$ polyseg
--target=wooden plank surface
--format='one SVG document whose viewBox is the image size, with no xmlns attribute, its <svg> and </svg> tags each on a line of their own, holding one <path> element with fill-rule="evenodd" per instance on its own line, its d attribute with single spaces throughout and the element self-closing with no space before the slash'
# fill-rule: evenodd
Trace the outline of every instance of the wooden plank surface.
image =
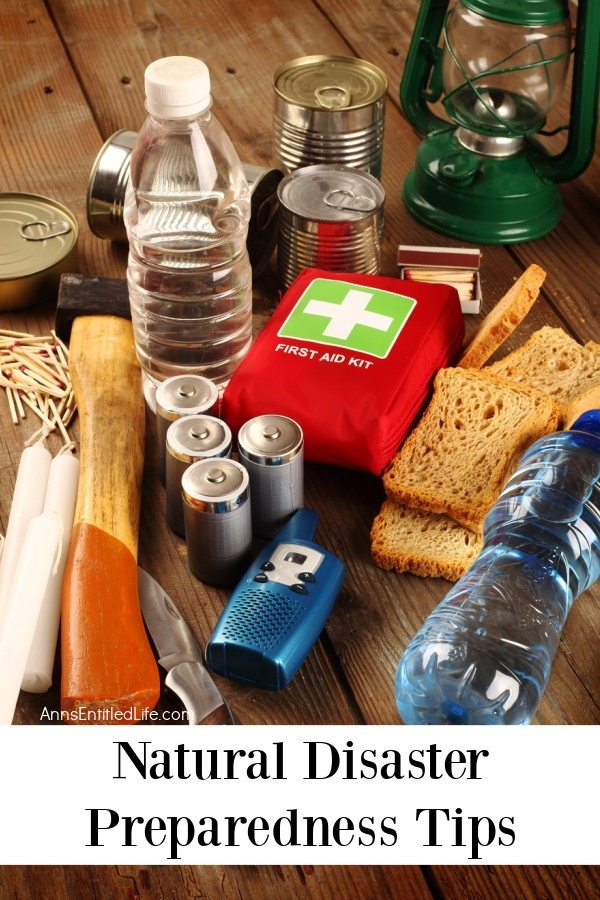
<svg viewBox="0 0 600 900">
<path fill-rule="evenodd" d="M 402 896 L 428 900 L 432 896 L 422 872 L 418 867 L 395 867 L 391 866 L 353 867 L 307 866 L 157 866 L 149 868 L 135 866 L 22 867 L 0 870 L 0 900 L 32 900 L 39 897 L 84 900 L 155 900 L 162 897 L 172 900 L 189 900 L 193 898 L 237 900 L 294 900 L 300 896 L 320 900 L 331 898 L 353 900 L 395 900 Z"/>
<path fill-rule="evenodd" d="M 383 183 L 387 194 L 382 269 L 393 275 L 398 243 L 451 244 L 452 240 L 435 234 L 411 218 L 400 201 L 401 185 L 414 160 L 419 138 L 408 129 L 398 108 L 397 85 L 413 25 L 407 25 L 385 41 L 380 24 L 391 20 L 390 10 L 380 5 L 363 7 L 355 18 L 349 5 L 335 2 L 326 7 L 327 17 L 316 17 L 310 0 L 295 2 L 293 15 L 272 0 L 259 0 L 249 8 L 221 0 L 202 8 L 202 15 L 192 23 L 180 3 L 163 4 L 163 16 L 140 37 L 137 5 L 95 0 L 84 5 L 55 0 L 52 11 L 80 79 L 86 84 L 86 95 L 105 137 L 120 127 L 138 128 L 143 117 L 143 70 L 155 53 L 202 52 L 208 36 L 226 19 L 232 29 L 206 52 L 210 63 L 215 113 L 237 139 L 236 145 L 243 159 L 266 165 L 271 155 L 269 130 L 272 113 L 272 76 L 276 67 L 287 60 L 310 53 L 316 45 L 324 53 L 355 54 L 374 61 L 384 69 L 391 83 L 384 148 Z M 381 504 L 382 492 L 377 480 L 333 468 L 309 467 L 307 502 L 314 501 L 321 514 L 320 539 L 336 553 L 335 540 L 345 561 L 352 560 L 351 588 L 342 594 L 326 627 L 365 722 L 392 724 L 398 721 L 393 694 L 393 672 L 404 647 L 425 616 L 447 591 L 447 583 L 425 584 L 421 579 L 381 572 L 373 566 L 368 550 L 370 526 Z M 489 309 L 529 262 L 538 261 L 538 242 L 527 247 L 528 258 L 519 263 L 506 247 L 485 247 L 482 269 L 485 309 Z M 561 707 L 550 686 L 539 712 L 539 722 L 565 722 L 558 710 L 566 711 L 566 721 L 600 722 L 600 712 L 585 687 L 588 670 L 575 653 L 568 668 L 580 675 L 579 689 L 568 708 Z M 505 346 L 511 350 L 542 324 L 562 326 L 564 317 L 560 304 L 546 302 L 554 294 L 551 287 Z M 93 17 L 102 14 L 115 39 L 93 49 L 94 37 L 88 27 L 90 8 Z M 351 528 L 340 527 L 338 504 L 343 495 L 361 515 Z M 567 628 L 581 638 L 584 631 L 579 610 L 573 610 Z M 263 281 L 257 289 L 265 310 L 273 300 L 272 285 Z M 136 28 L 135 51 L 124 57 L 122 43 Z M 573 333 L 587 340 L 596 332 L 580 323 Z M 122 68 L 127 58 L 126 85 L 114 77 Z M 379 24 L 375 31 L 367 26 L 365 17 Z M 475 327 L 477 317 L 467 317 L 468 329 Z M 386 603 L 373 603 L 372 597 L 386 598 Z M 400 55 L 389 54 L 389 43 Z M 257 23 L 270 22 L 268 30 Z"/>
<path fill-rule="evenodd" d="M 263 0 L 248 5 L 235 0 L 188 3 L 164 0 L 160 4 L 123 0 L 4 0 L 0 10 L 0 188 L 46 194 L 64 203 L 76 214 L 80 227 L 80 262 L 82 272 L 124 277 L 127 249 L 92 236 L 85 219 L 85 194 L 91 166 L 104 139 L 120 128 L 138 129 L 143 121 L 143 71 L 151 60 L 168 54 L 188 54 L 205 58 L 211 70 L 215 111 L 244 161 L 265 165 L 272 163 L 272 74 L 286 60 L 316 52 L 359 56 L 382 66 L 390 81 L 382 180 L 387 194 L 382 271 L 394 275 L 398 243 L 456 245 L 411 219 L 400 200 L 402 182 L 413 163 L 419 140 L 401 115 L 398 87 L 418 6 L 418 1 L 296 0 L 295 4 Z M 448 583 L 382 572 L 371 563 L 368 531 L 384 497 L 380 479 L 333 467 L 309 465 L 306 474 L 306 503 L 320 510 L 319 540 L 346 562 L 349 576 L 322 638 L 290 688 L 278 694 L 268 694 L 222 681 L 220 686 L 244 724 L 399 724 L 393 693 L 393 673 L 406 644 L 448 588 Z M 0 873 L 0 900 L 33 896 L 82 897 L 224 896 L 407 897 L 501 896 L 550 897 L 598 895 L 600 883 L 596 870 L 377 867 L 346 870 L 330 867 L 210 867 L 27 869 L 17 867 Z M 531 261 L 549 271 L 542 298 L 506 345 L 511 350 L 542 324 L 561 325 L 580 340 L 600 339 L 599 306 L 597 302 L 600 163 L 599 157 L 579 180 L 562 188 L 565 210 L 563 223 L 545 239 L 516 247 L 484 247 L 482 267 L 484 310 L 488 310 Z M 149 413 L 139 560 L 177 601 L 202 646 L 208 638 L 228 593 L 202 586 L 188 573 L 183 542 L 169 531 L 163 519 L 164 491 L 157 475 L 155 422 Z M 536 719 L 538 723 L 600 724 L 600 591 L 597 587 L 571 610 L 549 685 Z M 0 400 L 0 523 L 5 529 L 20 451 L 29 432 L 13 427 Z M 29 311 L 0 315 L 0 327 L 45 331 L 53 324 L 53 303 Z M 255 328 L 260 328 L 278 301 L 273 265 L 255 285 Z M 56 689 L 48 695 L 22 695 L 16 722 L 37 723 L 43 706 L 58 708 Z M 480 317 L 467 317 L 468 332 L 475 328 Z"/>
<path fill-rule="evenodd" d="M 566 867 L 548 866 L 544 867 L 526 866 L 517 867 L 501 866 L 480 866 L 462 867 L 432 867 L 429 871 L 431 889 L 448 900 L 463 900 L 467 898 L 502 900 L 560 900 L 565 897 L 571 900 L 590 900 L 600 893 L 599 873 L 596 867 L 574 866 Z"/>
</svg>

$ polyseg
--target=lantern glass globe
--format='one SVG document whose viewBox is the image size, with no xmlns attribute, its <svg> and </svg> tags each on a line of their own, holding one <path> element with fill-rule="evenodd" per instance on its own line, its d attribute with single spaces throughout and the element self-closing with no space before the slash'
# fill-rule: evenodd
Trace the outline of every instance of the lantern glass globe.
<svg viewBox="0 0 600 900">
<path fill-rule="evenodd" d="M 515 25 L 485 17 L 467 7 L 462 0 L 458 0 L 446 19 L 442 75 L 445 95 L 444 105 L 449 116 L 462 127 L 487 135 L 510 137 L 532 135 L 542 128 L 549 111 L 558 101 L 567 77 L 571 39 L 570 18 L 551 25 Z"/>
</svg>

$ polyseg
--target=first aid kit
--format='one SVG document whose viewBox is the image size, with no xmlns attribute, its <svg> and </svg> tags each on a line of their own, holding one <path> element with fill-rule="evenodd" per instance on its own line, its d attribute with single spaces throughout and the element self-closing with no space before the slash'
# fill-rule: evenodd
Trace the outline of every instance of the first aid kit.
<svg viewBox="0 0 600 900">
<path fill-rule="evenodd" d="M 395 453 L 429 395 L 432 380 L 439 369 L 452 364 L 464 339 L 464 323 L 457 291 L 450 286 L 408 282 L 389 277 L 333 273 L 317 269 L 306 269 L 298 276 L 228 384 L 223 397 L 221 414 L 235 435 L 247 420 L 260 415 L 285 415 L 299 424 L 304 434 L 306 461 L 333 464 L 379 475 Z"/>
</svg>

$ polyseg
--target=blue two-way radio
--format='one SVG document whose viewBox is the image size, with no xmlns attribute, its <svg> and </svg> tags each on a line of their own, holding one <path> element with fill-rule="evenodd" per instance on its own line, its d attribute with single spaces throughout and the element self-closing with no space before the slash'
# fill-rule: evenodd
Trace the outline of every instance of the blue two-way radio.
<svg viewBox="0 0 600 900">
<path fill-rule="evenodd" d="M 239 582 L 220 617 L 206 649 L 206 661 L 215 672 L 232 680 L 271 690 L 279 690 L 287 686 L 312 648 L 322 629 L 343 583 L 345 572 L 344 566 L 334 555 L 312 541 L 319 516 L 314 510 L 302 509 L 295 513 L 282 530 L 260 553 Z"/>
</svg>

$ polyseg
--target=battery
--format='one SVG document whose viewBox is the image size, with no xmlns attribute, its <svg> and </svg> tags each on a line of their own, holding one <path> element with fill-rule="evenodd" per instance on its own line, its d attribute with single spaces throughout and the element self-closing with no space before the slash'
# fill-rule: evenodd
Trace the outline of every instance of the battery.
<svg viewBox="0 0 600 900">
<path fill-rule="evenodd" d="M 185 531 L 189 569 L 195 577 L 209 585 L 225 585 L 234 583 L 239 579 L 248 564 L 252 543 L 251 509 L 248 471 L 237 462 L 229 459 L 204 459 L 193 464 L 183 473 L 182 484 Z"/>
<path fill-rule="evenodd" d="M 355 169 L 341 166 L 307 166 L 285 177 L 279 186 L 278 263 L 278 279 L 280 288 L 284 293 L 304 268 L 317 268 L 337 272 L 368 274 L 379 274 L 381 237 L 382 232 L 385 195 L 383 187 L 372 175 Z"/>
<path fill-rule="evenodd" d="M 132 149 L 137 138 L 137 132 L 123 129 L 111 135 L 100 150 L 92 168 L 88 184 L 86 204 L 88 224 L 93 233 L 103 239 L 127 243 L 127 236 L 124 220 L 124 202 L 130 171 Z M 247 163 L 242 163 L 250 191 L 250 219 L 248 229 L 247 247 L 254 279 L 258 278 L 270 261 L 277 240 L 277 187 L 284 174 L 280 169 L 263 167 Z"/>
<path fill-rule="evenodd" d="M 185 416 L 204 414 L 215 416 L 218 412 L 219 398 L 218 389 L 214 383 L 202 376 L 196 375 L 179 375 L 167 379 L 158 386 L 156 392 L 156 405 L 158 444 L 159 474 L 164 485 L 166 470 L 166 434 L 171 423 Z"/>
<path fill-rule="evenodd" d="M 313 55 L 292 60 L 277 69 L 273 77 L 274 95 L 274 154 L 286 174 L 306 166 L 318 164 L 347 166 L 361 169 L 381 179 L 385 110 L 388 79 L 381 69 L 366 61 L 357 58 L 328 55 Z"/>
<path fill-rule="evenodd" d="M 182 477 L 187 468 L 199 459 L 229 457 L 232 444 L 232 436 L 229 427 L 219 419 L 206 415 L 195 415 L 181 418 L 170 425 L 166 435 L 166 518 L 169 527 L 181 536 L 185 536 L 182 499 Z"/>
<path fill-rule="evenodd" d="M 279 415 L 261 415 L 250 420 L 241 427 L 238 434 L 238 460 L 248 470 L 252 502 L 252 525 L 254 534 L 269 538 L 275 536 L 287 521 L 304 504 L 303 441 L 302 429 L 293 419 Z"/>
</svg>

